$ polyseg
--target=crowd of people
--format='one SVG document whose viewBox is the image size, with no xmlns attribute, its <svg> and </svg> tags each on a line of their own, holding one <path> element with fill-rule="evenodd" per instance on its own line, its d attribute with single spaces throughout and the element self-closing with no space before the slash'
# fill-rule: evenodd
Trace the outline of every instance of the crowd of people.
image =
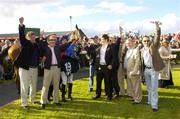
<svg viewBox="0 0 180 119">
<path fill-rule="evenodd" d="M 95 100 L 101 97 L 102 91 L 102 81 L 104 81 L 105 90 L 104 90 L 107 100 L 111 101 L 112 99 L 127 95 L 133 102 L 133 104 L 140 104 L 142 100 L 142 93 L 141 84 L 142 82 L 147 86 L 148 96 L 147 104 L 150 105 L 154 112 L 158 111 L 158 86 L 163 88 L 174 85 L 173 82 L 170 62 L 171 58 L 171 48 L 180 48 L 180 34 L 166 35 L 161 35 L 160 22 L 154 22 L 156 29 L 155 36 L 136 36 L 120 34 L 120 36 L 115 36 L 111 37 L 107 34 L 103 34 L 101 38 L 97 36 L 89 38 L 84 38 L 83 43 L 76 37 L 72 35 L 69 37 L 65 34 L 61 39 L 61 43 L 57 43 L 57 34 L 50 34 L 45 38 L 42 37 L 37 40 L 34 32 L 31 31 L 25 34 L 24 18 L 22 16 L 19 20 L 19 39 L 14 43 L 19 45 L 19 53 L 13 62 L 13 64 L 16 68 L 20 80 L 17 84 L 21 98 L 21 105 L 24 109 L 28 109 L 28 93 L 30 98 L 30 103 L 34 104 L 35 100 L 38 75 L 38 68 L 40 65 L 44 72 L 43 86 L 42 87 L 40 103 L 43 110 L 49 102 L 53 91 L 53 100 L 55 105 L 62 105 L 59 102 L 59 84 L 61 84 L 62 99 L 63 103 L 67 101 L 65 94 L 66 94 L 66 87 L 68 87 L 68 100 L 72 100 L 73 74 L 78 71 L 79 67 L 80 55 L 82 51 L 89 63 L 89 91 L 92 92 L 94 87 L 96 87 L 96 91 L 95 96 L 91 98 Z M 11 45 L 9 41 L 7 40 L 1 50 L 0 75 L 2 79 L 3 65 L 2 58 L 8 57 L 8 51 Z M 95 75 L 96 77 L 96 86 L 93 85 Z M 127 86 L 125 91 L 125 81 Z"/>
</svg>

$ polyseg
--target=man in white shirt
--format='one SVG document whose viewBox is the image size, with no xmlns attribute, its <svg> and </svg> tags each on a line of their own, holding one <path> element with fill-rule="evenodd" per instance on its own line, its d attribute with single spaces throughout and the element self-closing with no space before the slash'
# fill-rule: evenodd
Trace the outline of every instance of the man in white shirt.
<svg viewBox="0 0 180 119">
<path fill-rule="evenodd" d="M 96 69 L 96 82 L 97 80 L 96 87 L 96 93 L 95 97 L 92 98 L 95 99 L 100 98 L 101 94 L 101 85 L 103 78 L 105 82 L 105 92 L 108 97 L 106 98 L 109 100 L 113 99 L 112 98 L 112 86 L 111 73 L 112 69 L 116 67 L 117 63 L 118 63 L 115 57 L 115 52 L 111 45 L 109 43 L 109 36 L 106 34 L 104 34 L 101 39 L 101 45 L 98 49 L 97 47 L 96 54 L 96 58 L 95 62 L 96 61 L 95 65 Z"/>
<path fill-rule="evenodd" d="M 154 39 L 154 40 L 151 41 L 149 37 L 147 36 L 146 35 L 143 39 L 143 43 L 144 47 L 141 51 L 141 55 L 144 67 L 144 77 L 146 82 L 148 93 L 148 104 L 150 104 L 152 108 L 153 112 L 157 112 L 158 110 L 158 78 L 159 72 L 164 66 L 163 62 L 161 58 L 158 50 L 160 46 L 160 38 L 161 30 L 159 26 L 159 22 L 155 22 L 156 28 L 156 35 Z"/>
</svg>

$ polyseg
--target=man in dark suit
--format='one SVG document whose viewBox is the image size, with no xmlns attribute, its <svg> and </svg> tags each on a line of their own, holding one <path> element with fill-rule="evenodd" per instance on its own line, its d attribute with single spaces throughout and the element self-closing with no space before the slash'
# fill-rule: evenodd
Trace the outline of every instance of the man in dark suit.
<svg viewBox="0 0 180 119">
<path fill-rule="evenodd" d="M 54 104 L 57 105 L 62 105 L 59 102 L 59 86 L 60 76 L 61 68 L 60 70 L 61 64 L 60 51 L 60 47 L 58 46 L 56 46 L 57 37 L 56 34 L 52 34 L 47 37 L 48 46 L 46 46 L 45 54 L 42 59 L 44 62 L 44 77 L 42 90 L 41 95 L 41 101 L 40 99 L 41 104 L 41 108 L 45 109 L 45 107 L 48 102 L 48 95 L 49 87 L 52 80 L 53 83 L 53 90 L 54 96 L 53 94 Z"/>
<path fill-rule="evenodd" d="M 100 98 L 101 94 L 101 85 L 103 78 L 105 82 L 105 92 L 106 92 L 108 97 L 106 98 L 109 100 L 113 99 L 112 98 L 112 82 L 111 77 L 110 79 L 111 73 L 113 68 L 116 67 L 117 63 L 115 56 L 115 52 L 113 48 L 109 43 L 109 36 L 106 34 L 104 34 L 101 39 L 100 44 L 101 44 L 99 48 L 97 48 L 96 53 L 96 59 L 95 63 L 96 71 L 96 93 L 95 97 L 92 98 L 95 99 Z"/>
</svg>

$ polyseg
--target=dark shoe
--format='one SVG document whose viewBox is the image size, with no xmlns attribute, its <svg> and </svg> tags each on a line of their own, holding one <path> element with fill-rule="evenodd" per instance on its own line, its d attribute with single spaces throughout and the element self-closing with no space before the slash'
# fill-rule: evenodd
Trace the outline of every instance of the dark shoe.
<svg viewBox="0 0 180 119">
<path fill-rule="evenodd" d="M 152 112 L 157 112 L 159 110 L 155 108 L 151 109 L 154 111 Z"/>
<path fill-rule="evenodd" d="M 38 101 L 35 101 L 34 104 L 42 104 Z"/>
<path fill-rule="evenodd" d="M 95 95 L 92 99 L 96 100 L 97 99 L 101 97 L 99 95 Z"/>
<path fill-rule="evenodd" d="M 66 102 L 68 101 L 64 98 L 62 98 L 62 102 Z"/>
<path fill-rule="evenodd" d="M 140 104 L 140 102 L 134 102 L 131 104 L 135 105 Z"/>
<path fill-rule="evenodd" d="M 59 103 L 53 103 L 57 106 L 61 106 L 63 104 Z"/>
<path fill-rule="evenodd" d="M 61 88 L 62 94 L 62 102 L 67 102 L 67 100 L 65 98 L 66 90 L 65 92 L 66 88 L 66 85 L 62 84 L 62 90 Z"/>
<path fill-rule="evenodd" d="M 93 88 L 91 88 L 90 87 L 89 92 L 93 92 Z"/>
<path fill-rule="evenodd" d="M 28 110 L 29 109 L 28 106 L 23 106 L 21 107 L 25 110 Z"/>
<path fill-rule="evenodd" d="M 72 100 L 72 95 L 71 97 L 72 91 L 72 83 L 69 83 L 68 88 L 68 100 Z"/>
<path fill-rule="evenodd" d="M 107 100 L 111 101 L 112 99 L 112 97 L 107 97 Z"/>
<path fill-rule="evenodd" d="M 45 109 L 46 104 L 45 106 L 45 104 L 41 104 L 41 108 L 44 109 Z"/>
</svg>

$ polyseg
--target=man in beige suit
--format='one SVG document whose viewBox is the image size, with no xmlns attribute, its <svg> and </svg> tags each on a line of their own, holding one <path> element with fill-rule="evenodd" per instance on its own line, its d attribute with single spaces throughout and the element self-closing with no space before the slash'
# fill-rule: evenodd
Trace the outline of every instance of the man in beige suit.
<svg viewBox="0 0 180 119">
<path fill-rule="evenodd" d="M 160 46 L 160 38 L 161 30 L 159 26 L 160 23 L 158 22 L 154 22 L 156 26 L 156 34 L 154 40 L 152 40 L 147 36 L 146 35 L 143 39 L 143 43 L 144 47 L 141 51 L 141 55 L 142 63 L 144 67 L 144 76 L 147 87 L 148 93 L 148 104 L 151 105 L 153 112 L 157 112 L 158 110 L 158 79 L 159 71 L 163 69 L 164 65 L 159 53 L 158 50 Z"/>
<path fill-rule="evenodd" d="M 138 48 L 135 48 L 135 42 L 131 39 L 127 39 L 126 42 L 126 47 L 128 48 L 125 58 L 124 65 L 127 70 L 127 80 L 129 80 L 131 87 L 132 91 L 132 95 L 134 103 L 135 104 L 139 104 L 141 102 L 142 98 L 141 81 L 141 66 L 140 55 L 139 51 L 140 52 Z"/>
<path fill-rule="evenodd" d="M 125 67 L 124 69 L 124 60 L 127 53 L 127 49 L 128 50 L 125 43 L 124 39 L 122 37 L 121 42 L 121 43 L 119 47 L 119 57 L 118 55 L 119 59 L 119 63 L 118 74 L 118 82 L 120 89 L 120 95 L 123 96 L 125 95 L 125 90 L 124 81 L 127 77 L 127 71 Z M 132 97 L 132 89 L 131 84 L 129 80 L 129 79 L 126 80 L 127 88 L 127 96 Z"/>
</svg>

